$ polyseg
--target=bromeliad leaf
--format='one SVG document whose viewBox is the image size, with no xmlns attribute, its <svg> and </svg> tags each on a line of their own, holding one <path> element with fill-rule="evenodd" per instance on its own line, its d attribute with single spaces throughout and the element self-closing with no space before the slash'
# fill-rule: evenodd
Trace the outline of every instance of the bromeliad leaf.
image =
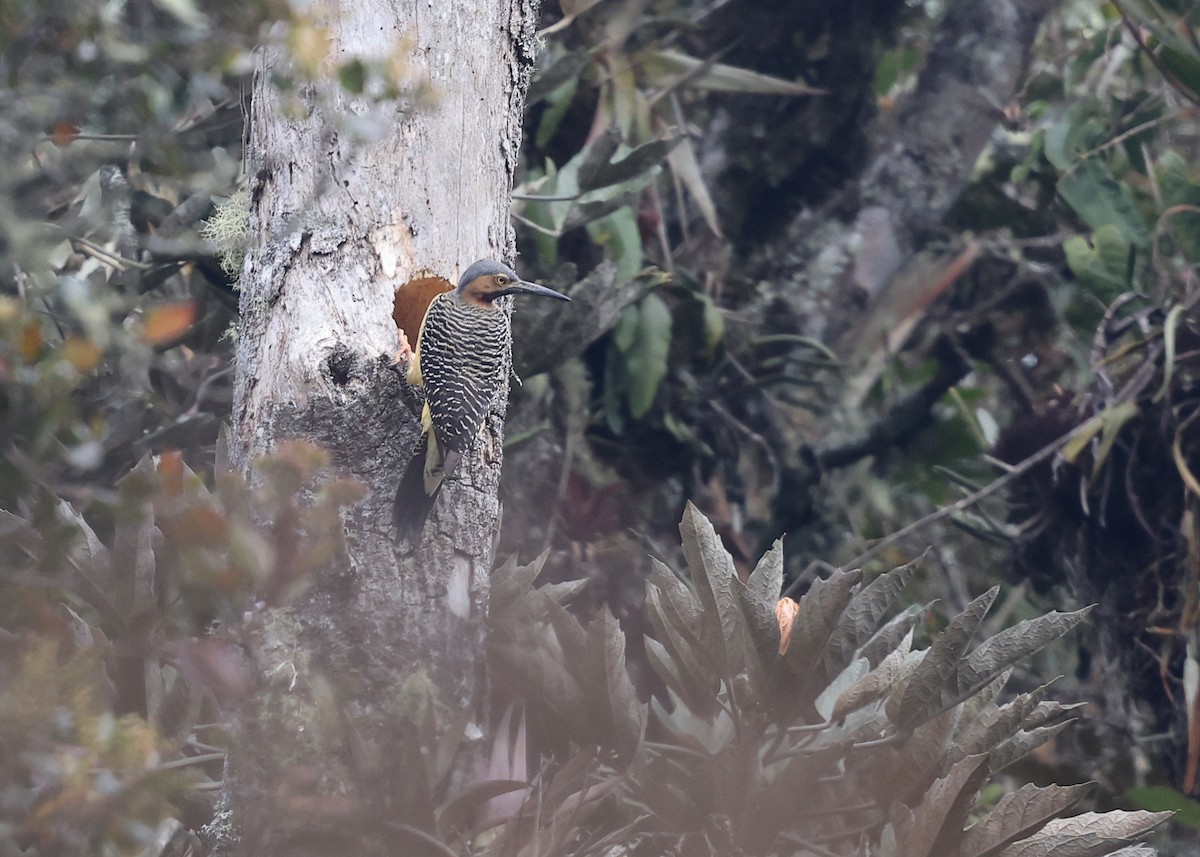
<svg viewBox="0 0 1200 857">
<path fill-rule="evenodd" d="M 889 700 L 888 713 L 897 725 L 903 728 L 912 728 L 946 707 L 944 692 L 958 673 L 960 660 L 986 614 L 997 596 L 999 588 L 994 587 L 968 605 L 966 609 L 952 620 L 944 631 L 934 640 L 925 657 L 912 673 L 899 696 Z"/>
<path fill-rule="evenodd" d="M 1031 833 L 1042 826 L 1046 821 L 1061 814 L 1090 790 L 1090 785 L 1063 787 L 1055 785 L 1040 787 L 1026 783 L 1014 792 L 1004 795 L 989 813 L 965 831 L 960 848 L 961 857 L 988 857 L 1004 846 Z"/>
<path fill-rule="evenodd" d="M 965 820 L 973 805 L 980 786 L 988 772 L 986 756 L 969 756 L 956 763 L 945 776 L 934 782 L 921 802 L 912 813 L 898 816 L 895 825 L 898 853 L 910 857 L 927 857 L 931 854 L 957 854 Z"/>
<path fill-rule="evenodd" d="M 777 539 L 769 550 L 762 556 L 746 582 L 747 596 L 760 603 L 772 611 L 776 602 L 779 598 L 783 580 L 783 560 L 782 539 Z"/>
<path fill-rule="evenodd" d="M 960 694 L 969 694 L 971 690 L 989 682 L 1009 667 L 1026 657 L 1039 651 L 1077 626 L 1090 611 L 1091 607 L 1069 613 L 1060 613 L 1056 611 L 1034 619 L 1023 621 L 1002 631 L 983 642 L 965 661 L 958 672 L 958 690 Z"/>
<path fill-rule="evenodd" d="M 634 754 L 641 739 L 645 718 L 644 710 L 638 699 L 625 666 L 625 638 L 616 619 L 608 609 L 603 609 L 591 622 L 587 635 L 588 660 L 581 672 L 587 679 L 584 692 L 588 699 L 591 712 L 603 721 L 597 736 L 611 736 L 612 747 L 627 758 Z"/>
<path fill-rule="evenodd" d="M 1141 838 L 1170 817 L 1170 813 L 1156 813 L 1145 811 L 1115 811 L 1105 813 L 1088 812 L 1070 818 L 1050 820 L 1037 834 L 1005 847 L 996 857 L 1057 857 L 1064 854 L 1073 857 L 1096 857 L 1109 854 Z"/>
<path fill-rule="evenodd" d="M 922 557 L 878 576 L 854 595 L 839 619 L 825 646 L 824 661 L 827 676 L 836 674 L 879 629 L 879 622 L 914 575 Z"/>
<path fill-rule="evenodd" d="M 741 631 L 739 627 L 744 621 L 733 592 L 735 572 L 732 559 L 721 543 L 712 525 L 692 502 L 688 502 L 680 526 L 684 554 L 703 608 L 704 642 L 715 649 L 716 666 L 728 680 L 738 673 L 741 665 Z"/>
<path fill-rule="evenodd" d="M 861 579 L 861 570 L 847 571 L 837 570 L 829 578 L 816 580 L 799 602 L 799 610 L 793 622 L 792 636 L 785 661 L 789 672 L 793 675 L 807 678 L 818 668 L 824 647 L 830 635 L 836 627 L 843 610 L 850 601 L 855 587 Z"/>
<path fill-rule="evenodd" d="M 1070 724 L 1069 720 L 1049 726 L 1041 726 L 1027 731 L 1021 730 L 989 752 L 989 763 L 993 771 L 999 772 L 1050 740 Z"/>
<path fill-rule="evenodd" d="M 720 237 L 722 233 L 717 216 L 716 207 L 700 167 L 692 142 L 685 138 L 681 138 L 682 144 L 672 150 L 667 157 L 670 169 L 691 195 L 713 234 Z"/>
</svg>

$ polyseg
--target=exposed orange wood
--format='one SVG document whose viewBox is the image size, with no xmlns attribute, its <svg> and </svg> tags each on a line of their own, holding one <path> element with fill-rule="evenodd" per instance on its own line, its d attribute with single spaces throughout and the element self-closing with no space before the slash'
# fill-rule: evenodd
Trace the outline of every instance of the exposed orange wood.
<svg viewBox="0 0 1200 857">
<path fill-rule="evenodd" d="M 436 295 L 452 290 L 452 284 L 444 278 L 435 276 L 424 276 L 408 281 L 395 291 L 393 318 L 398 328 L 406 334 L 409 341 L 414 347 L 426 312 L 431 301 Z"/>
</svg>

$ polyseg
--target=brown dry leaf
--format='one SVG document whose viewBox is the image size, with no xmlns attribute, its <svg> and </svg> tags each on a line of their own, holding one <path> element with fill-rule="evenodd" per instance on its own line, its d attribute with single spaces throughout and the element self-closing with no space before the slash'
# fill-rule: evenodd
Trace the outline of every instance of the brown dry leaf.
<svg viewBox="0 0 1200 857">
<path fill-rule="evenodd" d="M 61 355 L 78 373 L 85 373 L 90 371 L 98 365 L 103 356 L 103 350 L 89 339 L 76 336 L 71 336 L 64 341 L 61 347 Z"/>
<path fill-rule="evenodd" d="M 158 471 L 164 492 L 169 496 L 179 496 L 183 490 L 184 468 L 182 454 L 177 450 L 167 450 L 160 454 L 158 465 Z"/>
<path fill-rule="evenodd" d="M 775 612 L 780 628 L 780 639 L 779 652 L 781 656 L 787 653 L 790 641 L 794 619 L 799 610 L 799 603 L 789 597 L 782 597 L 776 603 Z"/>
<path fill-rule="evenodd" d="M 144 341 L 152 345 L 165 345 L 181 337 L 189 328 L 195 320 L 197 309 L 194 301 L 189 300 L 175 303 L 157 306 L 146 312 L 143 322 L 141 334 Z"/>
<path fill-rule="evenodd" d="M 22 358 L 26 363 L 33 363 L 40 356 L 44 343 L 44 337 L 40 324 L 31 321 L 25 325 L 22 331 L 20 350 Z"/>
</svg>

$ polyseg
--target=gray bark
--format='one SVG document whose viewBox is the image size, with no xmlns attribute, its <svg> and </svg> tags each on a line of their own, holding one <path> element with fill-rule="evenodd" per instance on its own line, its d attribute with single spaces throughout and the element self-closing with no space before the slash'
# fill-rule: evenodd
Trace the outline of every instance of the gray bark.
<svg viewBox="0 0 1200 857">
<path fill-rule="evenodd" d="M 839 212 L 854 211 L 849 219 L 830 219 L 827 212 L 808 211 L 795 218 L 780 241 L 760 254 L 760 273 L 781 285 L 770 294 L 788 313 L 793 329 L 834 342 L 845 335 L 869 301 L 876 306 L 887 301 L 889 290 L 904 282 L 900 274 L 909 265 L 969 182 L 974 165 L 1024 79 L 1039 25 L 1058 0 L 998 0 L 986 3 L 958 0 L 948 9 L 915 91 L 904 100 L 895 128 L 860 179 L 831 208 Z M 855 348 L 878 344 L 857 342 Z"/>
<path fill-rule="evenodd" d="M 811 510 L 812 488 L 825 468 L 837 467 L 887 449 L 926 424 L 930 407 L 966 370 L 953 365 L 872 422 L 863 419 L 861 397 L 877 369 L 887 335 L 934 298 L 941 273 L 963 249 L 960 245 L 938 255 L 924 249 L 969 181 L 975 164 L 1025 78 L 1039 26 L 1058 0 L 997 0 L 987 3 L 955 0 L 938 27 L 935 46 L 919 76 L 916 90 L 905 98 L 894 127 L 863 174 L 825 207 L 799 213 L 780 237 L 745 262 L 760 286 L 759 299 L 747 315 L 767 333 L 802 333 L 828 342 L 856 374 L 840 386 L 842 401 L 816 439 L 804 422 L 768 415 L 770 436 L 785 470 L 774 531 L 799 529 Z"/>
<path fill-rule="evenodd" d="M 297 604 L 268 608 L 248 625 L 247 651 L 262 687 L 243 712 L 226 795 L 242 840 L 236 851 L 264 854 L 328 849 L 312 831 L 366 832 L 385 813 L 387 785 L 399 760 L 390 756 L 404 723 L 427 708 L 453 713 L 478 703 L 482 630 L 499 508 L 496 494 L 505 402 L 500 400 L 489 422 L 496 455 L 473 457 L 444 490 L 420 552 L 397 548 L 390 530 L 390 502 L 416 436 L 416 420 L 398 396 L 401 380 L 388 368 L 399 345 L 391 315 L 394 290 L 413 276 L 431 273 L 454 280 L 473 260 L 484 257 L 511 260 L 513 247 L 508 208 L 534 43 L 537 0 L 403 2 L 340 0 L 324 7 L 328 78 L 280 89 L 275 81 L 295 75 L 279 45 L 267 50 L 254 84 L 250 141 L 251 242 L 243 273 L 231 462 L 242 470 L 284 438 L 303 438 L 327 448 L 338 473 L 356 476 L 370 489 L 366 500 L 347 515 L 347 561 L 318 580 Z M 351 94 L 337 84 L 336 69 L 357 57 L 368 64 L 400 59 L 412 91 L 400 99 Z M 372 853 L 384 844 L 359 836 L 350 853 Z"/>
</svg>

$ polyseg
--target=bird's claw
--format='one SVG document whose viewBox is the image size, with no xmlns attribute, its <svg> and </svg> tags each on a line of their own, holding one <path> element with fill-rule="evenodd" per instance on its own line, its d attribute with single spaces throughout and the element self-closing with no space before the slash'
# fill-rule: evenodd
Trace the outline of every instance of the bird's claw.
<svg viewBox="0 0 1200 857">
<path fill-rule="evenodd" d="M 404 330 L 398 330 L 400 342 L 400 347 L 394 356 L 393 361 L 390 368 L 403 374 L 407 369 L 413 355 L 413 351 Z"/>
</svg>

